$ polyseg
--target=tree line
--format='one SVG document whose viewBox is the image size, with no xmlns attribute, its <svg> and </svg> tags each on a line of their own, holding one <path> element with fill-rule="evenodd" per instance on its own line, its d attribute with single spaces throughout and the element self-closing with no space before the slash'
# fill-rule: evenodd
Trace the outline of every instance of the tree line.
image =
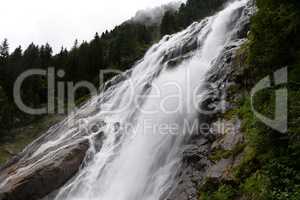
<svg viewBox="0 0 300 200">
<path fill-rule="evenodd" d="M 0 131 L 8 131 L 12 128 L 21 126 L 34 120 L 35 116 L 29 116 L 19 111 L 13 103 L 13 92 L 14 82 L 21 73 L 27 70 L 34 69 L 46 69 L 53 66 L 57 71 L 64 70 L 65 76 L 57 80 L 62 81 L 71 81 L 75 83 L 82 81 L 88 81 L 97 85 L 99 71 L 103 69 L 117 69 L 123 71 L 129 68 L 144 55 L 148 48 L 166 34 L 171 34 L 185 28 L 194 21 L 199 20 L 215 11 L 221 7 L 225 0 L 207 0 L 203 1 L 195 0 L 188 0 L 186 4 L 182 4 L 179 10 L 166 12 L 161 23 L 155 24 L 150 26 L 135 22 L 128 21 L 116 27 L 111 31 L 106 31 L 100 35 L 96 33 L 93 39 L 88 42 L 86 41 L 80 42 L 76 39 L 73 46 L 70 50 L 62 47 L 59 53 L 54 54 L 51 45 L 47 44 L 39 46 L 32 42 L 25 50 L 20 46 L 10 52 L 9 45 L 9 41 L 5 39 L 0 45 Z M 46 77 L 40 76 L 32 76 L 23 83 L 21 94 L 23 100 L 25 104 L 34 108 L 38 108 L 47 103 L 47 82 Z M 81 98 L 87 94 L 87 91 L 80 90 L 75 98 Z"/>
</svg>

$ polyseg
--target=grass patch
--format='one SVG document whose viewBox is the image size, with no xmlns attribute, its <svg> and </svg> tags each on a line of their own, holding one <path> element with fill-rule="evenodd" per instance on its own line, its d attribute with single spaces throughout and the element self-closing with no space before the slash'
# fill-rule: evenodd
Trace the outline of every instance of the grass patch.
<svg viewBox="0 0 300 200">
<path fill-rule="evenodd" d="M 0 165 L 4 164 L 7 161 L 13 156 L 17 154 L 22 151 L 25 147 L 36 139 L 42 134 L 46 132 L 51 126 L 57 123 L 63 119 L 63 116 L 51 115 L 53 116 L 46 116 L 37 121 L 29 126 L 24 127 L 13 130 L 10 133 L 6 138 L 2 139 L 2 141 L 0 144 Z"/>
<path fill-rule="evenodd" d="M 241 185 L 241 191 L 244 197 L 244 199 L 249 200 L 266 200 L 270 199 L 271 196 L 269 192 L 271 191 L 269 189 L 271 184 L 269 179 L 266 176 L 259 172 L 257 172 L 245 180 L 245 183 Z"/>
<path fill-rule="evenodd" d="M 222 185 L 216 190 L 218 191 L 210 192 L 206 192 L 200 193 L 200 197 L 199 200 L 232 200 L 235 196 L 237 192 L 235 188 L 229 185 Z"/>
<path fill-rule="evenodd" d="M 231 157 L 235 157 L 241 153 L 244 149 L 245 148 L 245 144 L 237 144 L 232 150 L 228 150 L 220 149 L 215 150 L 209 158 L 212 161 L 218 161 L 222 159 L 227 159 Z"/>
</svg>

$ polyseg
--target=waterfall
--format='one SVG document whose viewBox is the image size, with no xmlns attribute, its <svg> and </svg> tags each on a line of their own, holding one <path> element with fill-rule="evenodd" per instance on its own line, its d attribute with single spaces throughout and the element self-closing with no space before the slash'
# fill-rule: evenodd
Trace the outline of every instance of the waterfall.
<svg viewBox="0 0 300 200">
<path fill-rule="evenodd" d="M 135 65 L 130 71 L 116 77 L 105 85 L 101 93 L 93 98 L 79 110 L 71 115 L 64 121 L 51 129 L 40 139 L 25 150 L 26 153 L 22 159 L 32 161 L 28 165 L 20 169 L 14 176 L 18 176 L 26 170 L 32 170 L 45 161 L 50 159 L 56 152 L 84 139 L 89 139 L 90 145 L 84 163 L 77 175 L 60 189 L 54 200 L 159 200 L 169 189 L 174 181 L 176 172 L 181 162 L 180 149 L 185 140 L 192 132 L 185 128 L 197 118 L 199 104 L 205 92 L 206 75 L 229 42 L 231 42 L 235 32 L 234 28 L 240 19 L 239 11 L 246 6 L 248 0 L 237 0 L 229 2 L 224 9 L 213 16 L 193 24 L 185 30 L 176 34 L 164 37 L 161 41 L 150 48 L 142 60 Z M 197 44 L 194 49 L 187 51 L 191 44 Z"/>
</svg>

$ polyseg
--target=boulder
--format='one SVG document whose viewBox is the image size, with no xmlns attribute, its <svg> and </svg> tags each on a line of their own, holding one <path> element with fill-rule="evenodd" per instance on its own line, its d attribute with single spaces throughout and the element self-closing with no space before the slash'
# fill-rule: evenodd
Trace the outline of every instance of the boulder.
<svg viewBox="0 0 300 200">
<path fill-rule="evenodd" d="M 70 145 L 65 148 L 60 150 L 55 153 L 51 159 L 45 160 L 41 160 L 38 165 L 34 163 L 26 163 L 26 161 L 14 163 L 6 168 L 0 172 L 0 177 L 2 177 L 0 185 L 0 200 L 37 200 L 60 188 L 62 186 L 77 173 L 85 157 L 86 153 L 89 148 L 89 140 L 84 140 L 74 144 Z M 26 170 L 22 169 L 26 168 Z"/>
</svg>

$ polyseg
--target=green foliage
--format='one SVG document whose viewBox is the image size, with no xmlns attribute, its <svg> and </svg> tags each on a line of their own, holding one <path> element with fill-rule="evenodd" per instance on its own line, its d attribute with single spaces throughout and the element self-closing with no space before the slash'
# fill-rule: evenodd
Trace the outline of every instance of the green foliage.
<svg viewBox="0 0 300 200">
<path fill-rule="evenodd" d="M 207 16 L 211 15 L 222 7 L 226 0 L 205 0 L 201 1 L 197 0 L 189 0 L 185 3 L 187 4 L 182 4 L 180 8 L 177 12 L 174 13 L 170 12 L 166 12 L 163 18 L 162 23 L 160 28 L 162 36 L 166 34 L 171 34 L 179 31 L 185 28 L 194 22 L 202 19 Z"/>
<path fill-rule="evenodd" d="M 63 119 L 63 116 L 45 116 L 32 123 L 31 124 L 26 126 L 19 129 L 14 130 L 8 134 L 4 136 L 0 137 L 0 165 L 4 164 L 7 160 L 21 151 L 29 144 L 32 142 L 43 133 L 48 130 L 51 126 L 57 123 Z"/>
<path fill-rule="evenodd" d="M 9 40 L 5 39 L 4 40 L 0 46 L 0 57 L 3 58 L 7 58 L 9 55 L 9 46 L 8 41 Z"/>
<path fill-rule="evenodd" d="M 299 198 L 300 170 L 299 166 L 300 162 L 299 157 L 300 153 L 299 136 L 300 132 L 299 125 L 300 108 L 299 104 L 300 94 L 299 86 L 300 78 L 300 37 L 300 2 L 293 0 L 257 0 L 259 11 L 252 21 L 250 41 L 249 61 L 253 70 L 252 79 L 258 80 L 265 76 L 270 74 L 281 67 L 288 66 L 289 70 L 289 82 L 287 86 L 289 90 L 289 108 L 288 133 L 284 135 L 280 134 L 261 125 L 257 126 L 256 131 L 256 138 L 261 137 L 258 141 L 252 140 L 251 144 L 256 144 L 255 148 L 258 149 L 258 156 L 266 155 L 262 163 L 262 170 L 271 181 L 269 194 L 272 194 L 272 199 L 294 199 Z M 273 114 L 270 111 L 275 109 L 270 102 L 275 102 L 275 97 L 264 92 L 255 99 L 260 106 L 258 106 L 261 111 L 269 116 Z M 273 92 L 277 88 L 272 88 Z M 251 133 L 255 132 L 252 129 Z"/>
<path fill-rule="evenodd" d="M 32 43 L 23 51 L 19 46 L 9 55 L 9 47 L 6 39 L 0 46 L 0 85 L 2 92 L 2 102 L 0 109 L 0 125 L 1 134 L 4 138 L 4 132 L 8 132 L 11 128 L 15 128 L 30 122 L 33 117 L 27 115 L 19 111 L 14 104 L 13 95 L 13 89 L 15 81 L 20 74 L 27 70 L 34 69 L 46 69 L 49 67 L 64 70 L 66 75 L 55 81 L 70 81 L 74 83 L 81 81 L 87 81 L 92 82 L 99 86 L 96 81 L 98 81 L 99 73 L 101 69 L 113 68 L 123 71 L 132 66 L 137 60 L 141 58 L 153 41 L 152 36 L 156 30 L 152 27 L 147 27 L 140 24 L 124 23 L 110 32 L 106 32 L 100 37 L 97 32 L 92 41 L 88 42 L 83 41 L 80 45 L 76 39 L 72 49 L 68 51 L 64 48 L 56 55 L 52 55 L 52 49 L 49 44 L 38 46 Z M 47 81 L 46 77 L 40 76 L 31 76 L 24 81 L 21 90 L 21 95 L 25 104 L 36 109 L 47 103 Z M 77 90 L 76 99 L 80 99 L 88 95 L 88 91 L 83 89 Z M 106 77 L 108 80 L 110 77 Z"/>
<path fill-rule="evenodd" d="M 230 157 L 234 157 L 238 155 L 238 154 L 242 152 L 245 146 L 244 144 L 237 144 L 232 150 L 228 150 L 220 149 L 215 150 L 210 157 L 210 160 L 214 161 L 218 161 L 222 159 L 226 159 Z"/>
<path fill-rule="evenodd" d="M 242 129 L 246 139 L 246 146 L 243 153 L 243 157 L 239 165 L 232 170 L 234 174 L 238 190 L 235 197 L 247 200 L 293 200 L 300 199 L 300 131 L 299 127 L 300 117 L 300 91 L 299 87 L 300 83 L 300 2 L 297 0 L 257 0 L 258 12 L 252 19 L 251 24 L 251 32 L 247 46 L 242 48 L 241 53 L 246 54 L 247 60 L 241 59 L 237 65 L 242 69 L 235 69 L 239 74 L 236 81 L 239 85 L 232 89 L 230 93 L 239 93 L 245 96 L 238 104 L 239 108 L 226 113 L 225 117 L 229 118 L 237 114 L 243 120 Z M 284 134 L 279 133 L 266 126 L 256 118 L 253 114 L 249 95 L 249 91 L 258 81 L 285 66 L 288 66 L 289 75 L 288 80 L 288 84 L 270 88 L 262 91 L 256 94 L 253 100 L 255 110 L 270 118 L 274 118 L 275 102 L 275 90 L 286 85 L 289 94 L 288 103 L 288 133 Z M 215 192 L 204 190 L 206 195 L 208 194 L 207 199 L 213 198 Z M 213 191 L 218 191 L 222 185 L 214 186 Z"/>
<path fill-rule="evenodd" d="M 298 125 L 300 113 L 300 108 L 298 103 L 300 98 L 299 84 L 300 62 L 300 41 L 298 36 L 300 35 L 300 12 L 299 1 L 269 0 L 257 0 L 257 4 L 259 8 L 257 15 L 252 19 L 248 61 L 250 66 L 250 73 L 244 74 L 247 78 L 257 81 L 270 74 L 281 67 L 288 66 L 289 70 L 289 82 L 287 86 L 289 90 L 289 108 L 288 133 L 284 135 L 272 130 L 257 120 L 252 113 L 249 98 L 245 98 L 238 112 L 243 121 L 243 130 L 246 136 L 247 144 L 245 156 L 239 167 L 236 169 L 236 176 L 240 177 L 242 191 L 246 199 L 273 199 L 277 200 L 288 199 L 299 199 L 300 169 L 300 145 L 299 138 L 300 130 Z M 254 101 L 254 107 L 261 113 L 271 118 L 274 118 L 275 102 L 274 91 L 278 88 L 274 87 L 256 94 Z"/>
<path fill-rule="evenodd" d="M 300 18 L 299 1 L 275 0 L 257 0 L 257 4 L 259 8 L 259 12 L 257 14 L 252 20 L 250 40 L 251 38 L 249 60 L 254 67 L 255 65 L 255 73 L 259 72 L 270 73 L 275 69 L 289 65 L 292 65 L 297 62 L 299 63 L 300 37 L 299 39 L 300 29 Z"/>
<path fill-rule="evenodd" d="M 178 27 L 176 23 L 177 23 L 176 20 L 175 13 L 174 13 L 170 11 L 166 12 L 162 20 L 161 27 L 161 35 L 164 35 L 171 34 L 177 31 L 178 29 Z"/>
<path fill-rule="evenodd" d="M 200 194 L 200 200 L 232 200 L 235 196 L 237 192 L 235 188 L 229 185 L 221 185 L 216 191 L 212 192 L 205 192 Z"/>
<path fill-rule="evenodd" d="M 246 200 L 266 200 L 270 199 L 270 193 L 269 188 L 271 184 L 269 178 L 266 176 L 265 176 L 258 171 L 259 172 L 257 172 L 245 180 L 245 182 L 241 187 L 241 192 Z"/>
</svg>

